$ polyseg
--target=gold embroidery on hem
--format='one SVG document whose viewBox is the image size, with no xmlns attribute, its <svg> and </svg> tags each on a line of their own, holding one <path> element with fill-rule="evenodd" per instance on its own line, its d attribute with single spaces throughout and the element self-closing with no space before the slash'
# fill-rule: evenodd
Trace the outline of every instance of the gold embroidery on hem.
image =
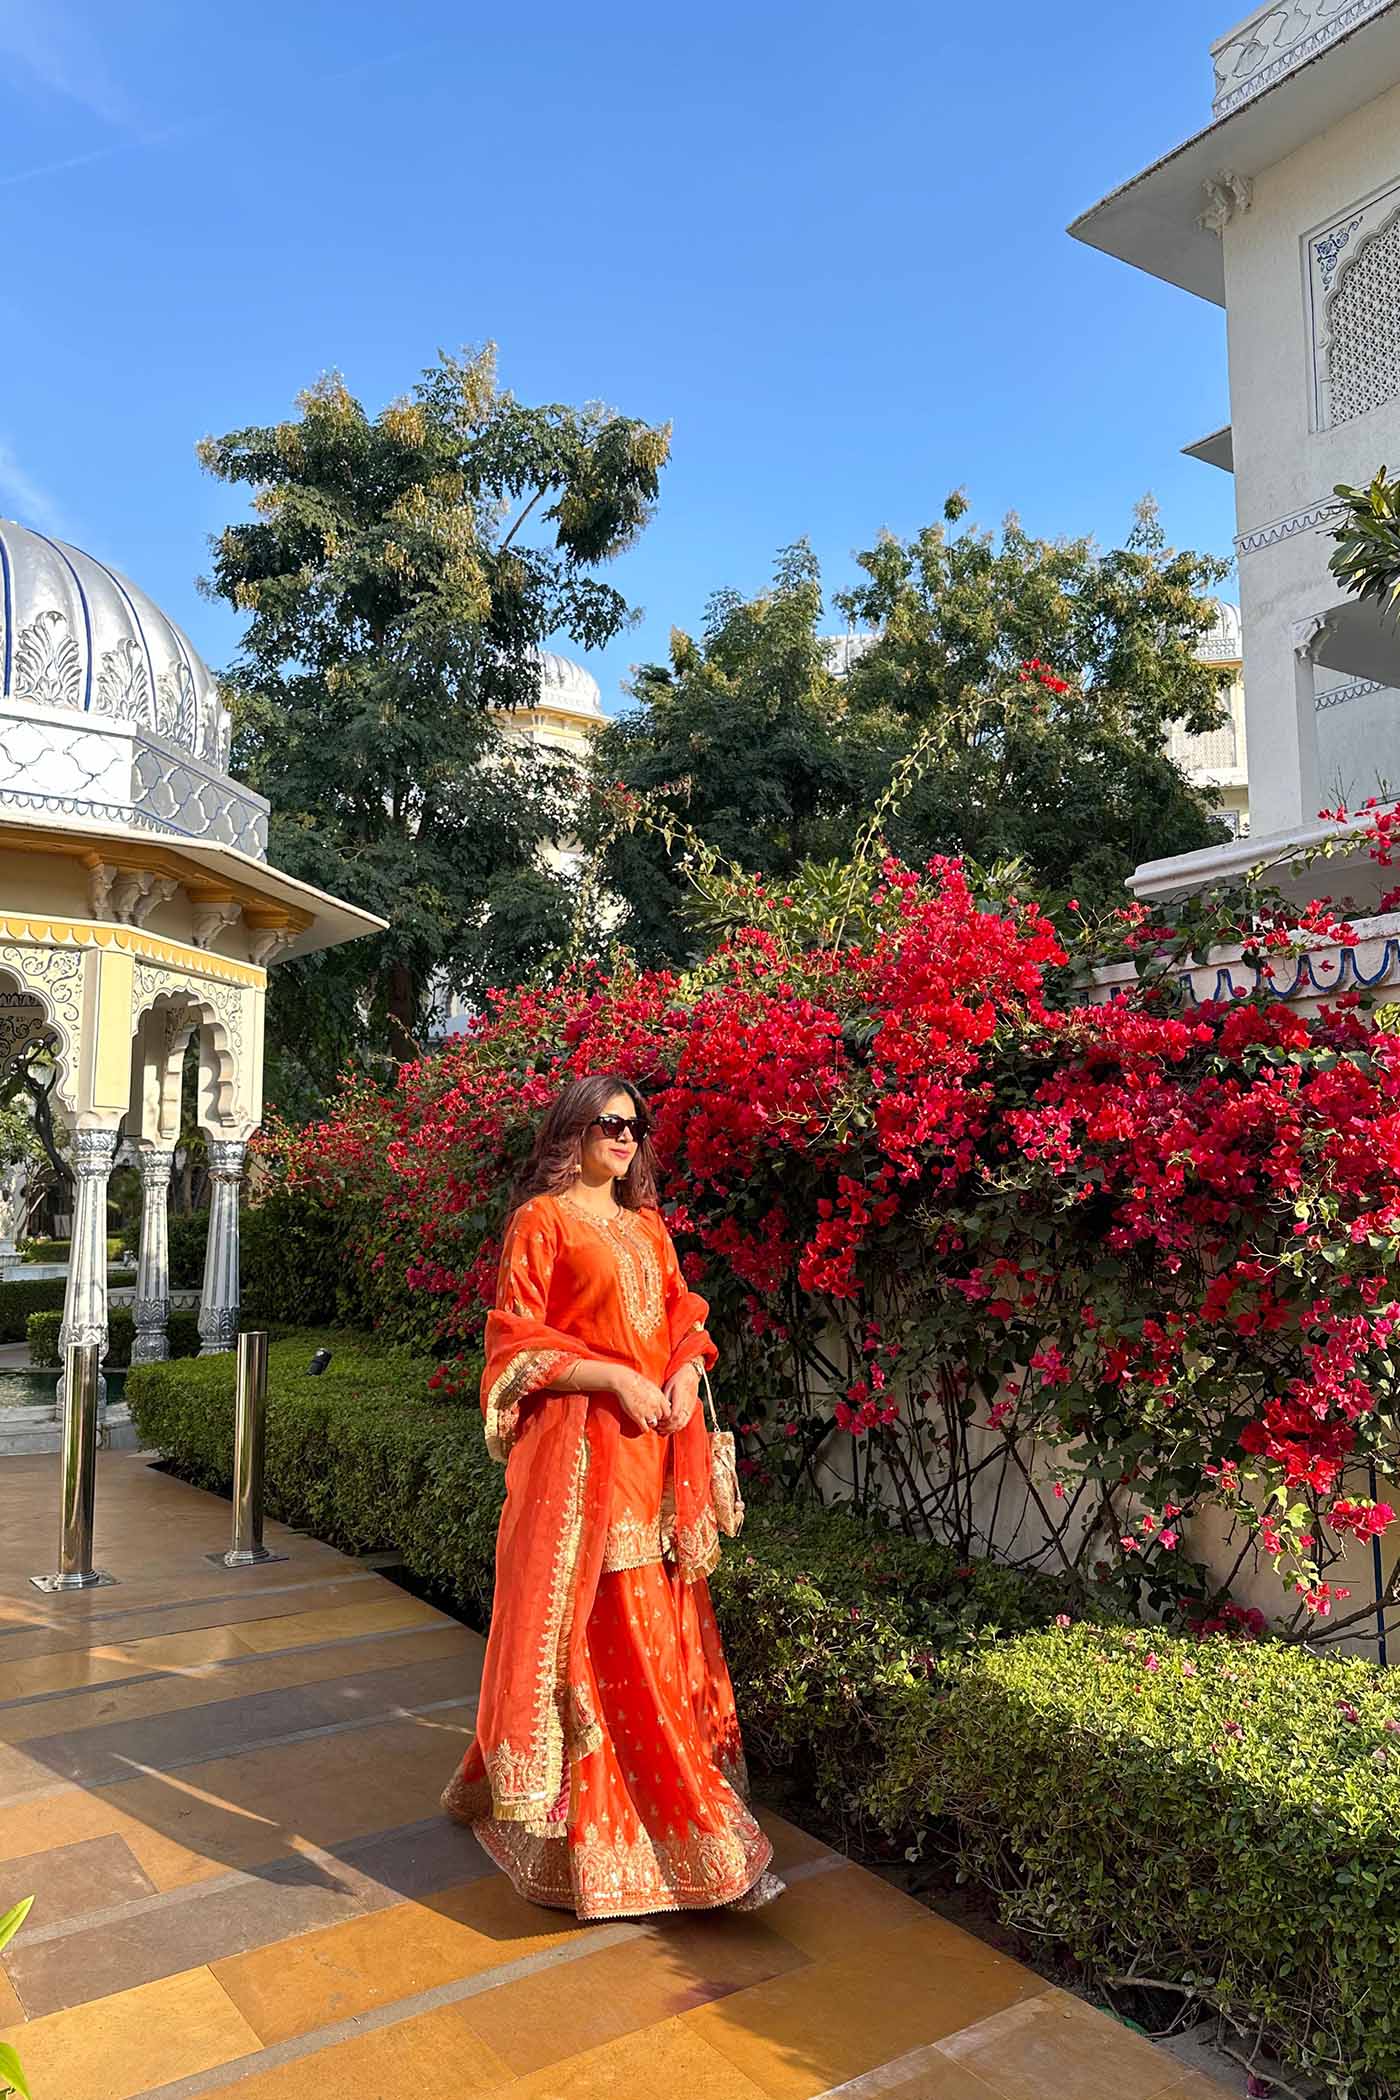
<svg viewBox="0 0 1400 2100">
<path fill-rule="evenodd" d="M 712 1507 L 705 1505 L 692 1526 L 677 1525 L 675 1529 L 673 1551 L 680 1574 L 685 1581 L 692 1582 L 709 1575 L 718 1564 L 720 1557 L 720 1539 L 717 1521 Z"/>
<path fill-rule="evenodd" d="M 624 1510 L 609 1526 L 605 1542 L 601 1572 L 623 1572 L 658 1563 L 662 1560 L 662 1538 L 659 1518 L 647 1519 L 630 1510 Z"/>
<path fill-rule="evenodd" d="M 754 1887 L 771 1863 L 773 1849 L 765 1834 L 742 1807 L 737 1805 L 730 1829 L 703 1832 L 691 1824 L 683 1837 L 654 1839 L 642 1828 L 631 1841 L 613 1833 L 605 1837 L 593 1823 L 565 1847 L 554 1838 L 531 1833 L 519 1824 L 485 1818 L 474 1826 L 478 1840 L 526 1899 L 551 1907 L 572 1910 L 582 1919 L 716 1908 L 736 1901 Z"/>
</svg>

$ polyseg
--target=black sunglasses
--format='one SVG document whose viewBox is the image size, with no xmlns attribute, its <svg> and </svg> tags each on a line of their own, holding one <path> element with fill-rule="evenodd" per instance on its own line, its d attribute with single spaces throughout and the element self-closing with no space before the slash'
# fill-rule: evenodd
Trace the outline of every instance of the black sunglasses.
<svg viewBox="0 0 1400 2100">
<path fill-rule="evenodd" d="M 609 1141 L 618 1142 L 625 1134 L 629 1134 L 635 1143 L 640 1144 L 647 1134 L 648 1125 L 644 1116 L 625 1117 L 614 1114 L 606 1114 L 594 1119 L 590 1127 L 598 1129 Z"/>
</svg>

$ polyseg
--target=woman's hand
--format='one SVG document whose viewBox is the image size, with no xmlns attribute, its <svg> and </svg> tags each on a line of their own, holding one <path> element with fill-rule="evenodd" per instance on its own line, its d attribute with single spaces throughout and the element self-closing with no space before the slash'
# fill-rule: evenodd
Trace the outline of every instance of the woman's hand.
<svg viewBox="0 0 1400 2100">
<path fill-rule="evenodd" d="M 684 1429 L 695 1412 L 699 1391 L 699 1370 L 693 1362 L 683 1366 L 666 1381 L 663 1394 L 667 1405 L 667 1418 L 661 1427 L 669 1434 L 674 1434 Z"/>
<path fill-rule="evenodd" d="M 639 1429 L 652 1430 L 667 1427 L 671 1401 L 661 1388 L 638 1372 L 624 1371 L 614 1376 L 614 1388 L 623 1412 Z"/>
</svg>

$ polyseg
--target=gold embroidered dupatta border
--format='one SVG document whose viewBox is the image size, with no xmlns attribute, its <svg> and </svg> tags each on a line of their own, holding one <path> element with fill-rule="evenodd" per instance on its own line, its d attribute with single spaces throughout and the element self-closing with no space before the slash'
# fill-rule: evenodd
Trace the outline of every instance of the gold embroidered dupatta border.
<svg viewBox="0 0 1400 2100">
<path fill-rule="evenodd" d="M 601 1744 L 602 1732 L 586 1691 L 585 1632 L 606 1548 L 614 1453 L 622 1429 L 619 1414 L 585 1395 L 563 1395 L 526 1421 L 512 1456 L 507 1496 L 519 1498 L 510 1530 L 503 1524 L 497 1559 L 497 1598 L 483 1675 L 476 1736 L 486 1784 L 470 1788 L 453 1804 L 469 1821 L 486 1817 L 525 1825 L 537 1836 L 566 1837 L 566 1821 L 556 1820 L 570 1760 L 585 1758 Z M 672 1441 L 668 1504 L 674 1515 L 669 1545 L 682 1579 L 692 1581 L 711 1572 L 719 1555 L 719 1537 L 709 1496 L 709 1453 L 704 1422 L 698 1413 Z"/>
</svg>

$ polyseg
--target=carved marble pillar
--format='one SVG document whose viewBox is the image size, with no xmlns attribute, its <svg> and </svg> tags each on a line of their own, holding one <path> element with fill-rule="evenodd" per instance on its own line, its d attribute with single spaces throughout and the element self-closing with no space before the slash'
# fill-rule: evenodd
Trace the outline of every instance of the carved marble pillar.
<svg viewBox="0 0 1400 2100">
<path fill-rule="evenodd" d="M 208 1154 L 212 1190 L 199 1326 L 202 1355 L 232 1351 L 239 1324 L 239 1195 L 246 1150 L 246 1141 L 208 1138 Z"/>
<path fill-rule="evenodd" d="M 70 1259 L 60 1337 L 61 1352 L 71 1345 L 96 1342 L 104 1355 L 108 1337 L 107 1260 L 107 1188 L 119 1141 L 116 1129 L 86 1129 L 74 1134 L 72 1160 L 76 1188 L 71 1236 Z M 65 1381 L 59 1378 L 58 1403 L 63 1404 Z"/>
<path fill-rule="evenodd" d="M 168 1238 L 168 1199 L 174 1161 L 174 1148 L 142 1143 L 139 1157 L 142 1191 L 142 1208 L 135 1302 L 135 1335 L 131 1359 L 135 1363 L 165 1360 L 169 1355 L 168 1326 L 170 1308 Z"/>
</svg>

